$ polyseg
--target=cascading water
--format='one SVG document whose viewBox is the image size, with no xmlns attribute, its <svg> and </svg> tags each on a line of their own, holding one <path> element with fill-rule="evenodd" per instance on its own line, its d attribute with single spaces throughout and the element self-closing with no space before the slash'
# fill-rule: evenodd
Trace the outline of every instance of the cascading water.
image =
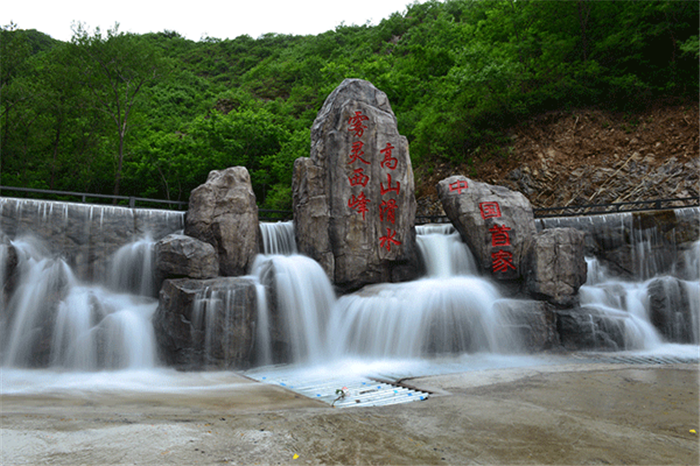
<svg viewBox="0 0 700 466">
<path fill-rule="evenodd" d="M 697 207 L 657 213 L 630 213 L 610 214 L 588 217 L 558 218 L 539 220 L 540 228 L 573 227 L 587 232 L 587 250 L 605 259 L 605 266 L 599 258 L 589 257 L 587 282 L 579 291 L 582 312 L 588 314 L 593 330 L 603 342 L 602 349 L 637 350 L 656 350 L 670 342 L 699 344 L 698 325 L 700 318 L 700 289 L 698 263 L 700 256 L 700 241 L 696 241 L 693 246 L 680 254 L 676 254 L 675 229 L 666 229 L 662 235 L 661 227 L 679 222 L 697 222 L 700 211 Z"/>
<path fill-rule="evenodd" d="M 282 336 L 277 340 L 284 343 L 285 348 L 280 351 L 289 353 L 289 359 L 295 362 L 317 362 L 327 354 L 326 336 L 329 317 L 335 301 L 335 295 L 331 284 L 322 268 L 313 260 L 304 256 L 259 255 L 254 264 L 252 273 L 261 282 L 272 288 L 275 299 L 276 319 L 271 316 L 267 306 L 259 306 L 259 313 L 263 318 L 259 320 L 259 333 L 261 341 L 271 342 L 270 334 L 274 326 Z M 262 350 L 262 357 L 268 361 L 274 350 L 268 347 Z"/>
<path fill-rule="evenodd" d="M 657 347 L 662 343 L 662 339 L 658 332 L 650 322 L 648 310 L 648 301 L 644 284 L 624 282 L 610 278 L 595 258 L 588 258 L 589 275 L 586 284 L 581 287 L 579 291 L 582 310 L 589 313 L 592 322 L 593 315 L 603 315 L 606 319 L 607 325 L 612 326 L 611 333 L 619 333 L 622 338 L 622 344 L 619 349 L 639 350 Z"/>
<path fill-rule="evenodd" d="M 268 255 L 276 255 L 280 254 L 284 255 L 297 254 L 296 242 L 294 234 L 294 225 L 292 220 L 286 222 L 278 222 L 274 223 L 264 222 L 260 222 L 260 227 L 264 253 Z"/>
<path fill-rule="evenodd" d="M 428 275 L 411 283 L 373 285 L 337 299 L 331 284 L 318 263 L 296 253 L 292 222 L 261 225 L 266 252 L 258 257 L 248 279 L 256 280 L 257 306 L 255 325 L 256 364 L 284 362 L 313 363 L 358 356 L 366 360 L 410 358 L 460 353 L 518 353 L 518 324 L 510 321 L 499 305 L 504 300 L 492 283 L 479 277 L 474 259 L 451 225 L 417 227 L 417 242 Z M 145 237 L 114 250 L 104 275 L 103 285 L 76 278 L 68 262 L 56 257 L 37 242 L 21 239 L 0 243 L 0 276 L 3 329 L 3 359 L 5 366 L 25 367 L 46 366 L 85 370 L 105 368 L 153 368 L 157 362 L 151 318 L 157 305 L 153 286 L 152 241 Z M 700 297 L 698 261 L 700 242 L 684 253 L 683 279 L 650 276 L 643 281 L 619 280 L 597 260 L 589 260 L 589 281 L 580 289 L 581 309 L 589 313 L 590 323 L 597 333 L 608 331 L 622 335 L 617 349 L 652 350 L 667 341 L 697 344 Z M 196 300 L 193 325 L 206 334 L 209 325 L 234 306 L 238 299 L 230 293 L 205 289 Z M 651 246 L 656 266 L 643 266 L 645 253 L 636 253 L 635 259 L 649 275 L 654 268 L 670 266 L 659 259 L 658 245 Z M 211 348 L 219 336 L 204 335 L 204 345 Z M 603 223 L 630 226 L 625 222 L 610 216 Z M 608 241 L 613 249 L 622 234 Z M 91 218 L 102 217 L 89 209 Z M 47 215 L 62 209 L 53 206 Z M 639 240 L 649 244 L 648 235 Z"/>
<path fill-rule="evenodd" d="M 433 225 L 417 226 L 417 244 L 426 268 L 426 275 L 432 278 L 471 274 L 475 276 L 477 269 L 476 262 L 470 250 L 459 238 L 459 234 L 451 224 L 442 224 L 440 225 Z"/>
<path fill-rule="evenodd" d="M 341 297 L 335 306 L 332 315 L 331 333 L 333 337 L 332 354 L 336 357 L 352 354 L 375 358 L 414 358 L 433 354 L 455 354 L 480 351 L 500 352 L 512 338 L 510 330 L 494 305 L 501 296 L 493 284 L 477 276 L 476 263 L 470 251 L 461 241 L 458 234 L 451 225 L 417 226 L 417 243 L 427 270 L 427 277 L 414 282 L 397 284 L 382 284 L 369 286 L 358 292 Z"/>
<path fill-rule="evenodd" d="M 155 339 L 150 319 L 158 304 L 152 297 L 138 295 L 140 291 L 153 295 L 152 282 L 145 287 L 141 285 L 130 289 L 124 289 L 125 284 L 116 279 L 112 280 L 123 292 L 110 291 L 99 285 L 84 283 L 77 279 L 66 262 L 58 258 L 52 258 L 46 249 L 35 240 L 21 239 L 8 243 L 18 257 L 13 277 L 16 282 L 14 291 L 4 302 L 3 314 L 10 324 L 4 339 L 4 365 L 14 367 L 59 367 L 77 370 L 94 370 L 102 368 L 154 368 L 156 361 Z M 116 257 L 117 269 L 122 267 L 130 271 L 152 269 L 150 254 L 137 254 L 129 259 L 123 252 Z M 152 249 L 152 243 L 146 244 L 139 240 L 135 249 Z M 0 263 L 0 268 L 7 270 L 9 263 Z M 127 250 L 134 250 L 134 245 L 127 245 Z"/>
<path fill-rule="evenodd" d="M 156 297 L 158 292 L 155 288 L 154 265 L 154 250 L 152 237 L 148 236 L 137 240 L 122 247 L 114 254 L 108 271 L 107 284 L 109 288 L 119 292 L 134 292 L 139 295 Z"/>
</svg>

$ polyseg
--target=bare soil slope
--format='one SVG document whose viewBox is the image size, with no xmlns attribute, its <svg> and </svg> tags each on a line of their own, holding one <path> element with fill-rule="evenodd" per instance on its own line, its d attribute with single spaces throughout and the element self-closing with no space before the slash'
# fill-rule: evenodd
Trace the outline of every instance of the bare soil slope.
<svg viewBox="0 0 700 466">
<path fill-rule="evenodd" d="M 700 165 L 698 140 L 699 128 L 698 103 L 668 104 L 659 103 L 645 111 L 633 114 L 615 113 L 592 109 L 551 112 L 521 123 L 508 131 L 510 143 L 482 155 L 481 159 L 455 168 L 446 163 L 428 167 L 421 167 L 416 170 L 419 215 L 437 215 L 442 213 L 434 185 L 445 177 L 455 174 L 462 174 L 476 180 L 504 186 L 521 192 L 527 196 L 535 208 L 676 198 L 699 197 L 698 176 Z"/>
</svg>

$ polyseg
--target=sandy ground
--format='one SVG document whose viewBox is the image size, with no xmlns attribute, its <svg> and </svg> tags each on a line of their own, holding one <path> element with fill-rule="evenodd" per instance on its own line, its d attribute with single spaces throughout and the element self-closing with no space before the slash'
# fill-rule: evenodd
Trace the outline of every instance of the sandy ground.
<svg viewBox="0 0 700 466">
<path fill-rule="evenodd" d="M 77 393 L 58 396 L 36 395 L 2 395 L 2 464 L 108 465 L 113 464 L 207 465 L 212 464 L 677 464 L 698 465 L 699 459 L 698 370 L 695 364 L 653 366 L 633 365 L 580 364 L 480 371 L 410 380 L 411 385 L 435 392 L 427 401 L 383 407 L 338 409 L 273 386 L 242 379 L 232 389 L 194 396 L 186 394 L 155 395 L 151 394 L 113 395 L 96 393 Z"/>
</svg>

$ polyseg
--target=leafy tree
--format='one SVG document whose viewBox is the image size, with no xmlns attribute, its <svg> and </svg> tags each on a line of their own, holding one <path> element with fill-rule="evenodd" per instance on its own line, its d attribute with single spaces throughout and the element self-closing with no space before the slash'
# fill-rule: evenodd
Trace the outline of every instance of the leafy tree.
<svg viewBox="0 0 700 466">
<path fill-rule="evenodd" d="M 146 84 L 158 78 L 162 72 L 160 56 L 157 50 L 133 34 L 119 32 L 116 24 L 104 37 L 98 27 L 92 36 L 81 25 L 77 25 L 71 42 L 77 46 L 79 55 L 82 78 L 81 83 L 85 85 L 94 99 L 94 105 L 108 117 L 112 123 L 117 138 L 116 163 L 113 194 L 119 195 L 123 168 L 127 135 L 134 117 L 133 113 L 138 109 L 139 99 Z"/>
</svg>

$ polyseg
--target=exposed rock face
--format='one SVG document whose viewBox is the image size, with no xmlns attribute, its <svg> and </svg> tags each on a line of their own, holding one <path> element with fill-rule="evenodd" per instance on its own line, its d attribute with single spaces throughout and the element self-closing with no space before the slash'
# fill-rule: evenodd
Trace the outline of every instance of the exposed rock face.
<svg viewBox="0 0 700 466">
<path fill-rule="evenodd" d="M 563 348 L 569 350 L 606 350 L 615 351 L 625 349 L 625 327 L 624 318 L 617 318 L 605 315 L 595 308 L 585 306 L 574 308 L 570 310 L 562 310 L 556 311 L 557 317 L 557 327 Z"/>
<path fill-rule="evenodd" d="M 185 225 L 185 234 L 213 245 L 219 255 L 220 271 L 222 276 L 234 276 L 246 274 L 259 250 L 259 235 L 258 210 L 248 171 L 245 167 L 233 167 L 223 170 L 210 172 L 206 183 L 193 190 L 190 196 Z"/>
<path fill-rule="evenodd" d="M 531 204 L 522 194 L 503 187 L 477 182 L 460 175 L 450 177 L 438 183 L 437 190 L 445 212 L 459 232 L 462 238 L 470 248 L 481 268 L 499 280 L 513 280 L 523 276 L 525 256 L 536 231 Z"/>
<path fill-rule="evenodd" d="M 499 349 L 506 351 L 517 351 L 537 352 L 555 348 L 561 345 L 556 326 L 557 322 L 556 315 L 550 305 L 541 301 L 503 299 L 494 303 L 494 308 L 500 315 L 502 320 L 508 323 L 509 327 L 514 330 L 515 337 L 512 342 L 512 347 Z"/>
<path fill-rule="evenodd" d="M 570 306 L 576 302 L 578 290 L 586 281 L 587 271 L 587 265 L 585 260 L 584 233 L 572 228 L 556 228 L 547 230 L 535 235 L 527 262 L 528 266 L 526 277 L 527 288 L 533 297 L 544 300 L 559 306 Z"/>
<path fill-rule="evenodd" d="M 199 279 L 204 279 L 217 277 L 219 272 L 219 264 L 218 257 L 214 248 L 211 244 L 200 241 L 187 235 L 171 234 L 155 243 L 156 267 L 159 276 L 165 278 L 181 278 L 185 277 Z"/>
<path fill-rule="evenodd" d="M 19 259 L 15 248 L 10 242 L 8 238 L 0 232 L 0 307 L 4 310 L 7 304 L 6 302 L 12 294 L 15 288 L 17 278 L 19 275 L 16 271 Z M 0 319 L 6 317 L 3 311 L 0 315 Z"/>
<path fill-rule="evenodd" d="M 334 284 L 342 289 L 356 289 L 366 284 L 412 279 L 417 273 L 417 254 L 414 225 L 416 206 L 413 175 L 406 138 L 398 134 L 395 117 L 385 94 L 366 81 L 348 78 L 327 98 L 311 129 L 311 158 L 296 160 L 293 182 L 295 229 L 299 251 L 319 261 Z"/>
<path fill-rule="evenodd" d="M 697 282 L 686 283 L 672 277 L 663 277 L 655 279 L 649 283 L 648 287 L 650 319 L 652 323 L 667 341 L 679 343 L 698 343 L 699 324 L 694 318 L 693 307 L 700 305 L 697 295 L 698 291 Z"/>
<path fill-rule="evenodd" d="M 199 369 L 203 366 L 211 366 L 221 368 L 245 368 L 250 366 L 254 359 L 254 354 L 257 302 L 256 286 L 253 280 L 238 277 L 234 278 L 229 277 L 209 280 L 178 279 L 165 281 L 161 290 L 159 306 L 154 315 L 153 320 L 160 356 L 167 364 L 186 369 Z"/>
</svg>

